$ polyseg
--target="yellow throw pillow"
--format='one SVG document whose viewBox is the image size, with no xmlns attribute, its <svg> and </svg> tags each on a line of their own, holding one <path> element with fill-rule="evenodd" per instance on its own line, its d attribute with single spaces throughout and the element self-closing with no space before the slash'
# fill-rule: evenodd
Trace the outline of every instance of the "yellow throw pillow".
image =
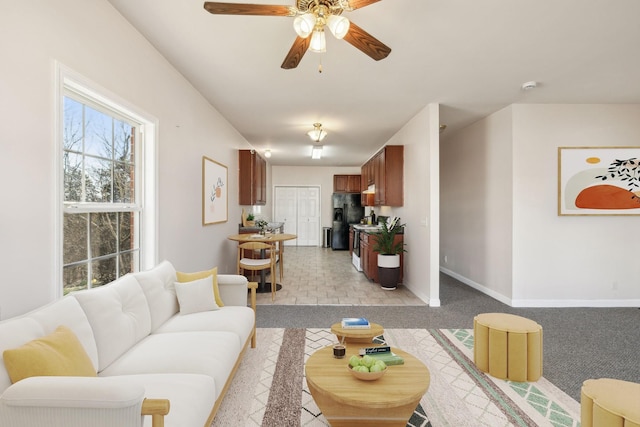
<svg viewBox="0 0 640 427">
<path fill-rule="evenodd" d="M 217 267 L 216 267 L 209 270 L 191 273 L 177 272 L 177 280 L 182 283 L 189 282 L 205 278 L 212 275 L 213 282 L 213 286 L 214 296 L 216 303 L 219 307 L 223 307 L 224 305 L 220 296 L 218 285 L 217 276 Z"/>
<path fill-rule="evenodd" d="M 82 376 L 93 377 L 97 376 L 96 371 L 84 348 L 72 330 L 64 326 L 59 326 L 53 333 L 29 342 L 18 348 L 5 350 L 3 354 L 4 364 L 13 384 L 25 378 L 36 376 Z"/>
</svg>

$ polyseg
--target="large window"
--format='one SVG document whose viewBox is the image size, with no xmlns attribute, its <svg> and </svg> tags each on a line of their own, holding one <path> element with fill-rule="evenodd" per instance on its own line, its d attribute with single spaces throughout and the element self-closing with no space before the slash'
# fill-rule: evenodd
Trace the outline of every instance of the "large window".
<svg viewBox="0 0 640 427">
<path fill-rule="evenodd" d="M 140 270 L 145 244 L 143 222 L 151 215 L 145 215 L 143 203 L 145 168 L 143 121 L 129 115 L 125 109 L 118 109 L 116 104 L 105 102 L 103 97 L 92 97 L 90 91 L 84 92 L 64 82 L 62 93 L 61 131 L 62 145 L 61 149 L 62 187 L 60 198 L 63 205 L 61 223 L 62 246 L 61 263 L 63 286 L 62 293 L 104 285 L 127 273 Z M 146 238 L 146 247 L 154 244 L 154 238 Z"/>
</svg>

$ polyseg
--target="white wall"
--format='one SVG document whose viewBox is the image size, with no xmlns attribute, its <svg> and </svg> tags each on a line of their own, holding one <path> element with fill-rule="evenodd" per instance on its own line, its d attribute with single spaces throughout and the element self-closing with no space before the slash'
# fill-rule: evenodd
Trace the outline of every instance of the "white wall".
<svg viewBox="0 0 640 427">
<path fill-rule="evenodd" d="M 159 259 L 170 259 L 179 270 L 205 269 L 217 264 L 223 272 L 235 271 L 235 247 L 225 236 L 236 232 L 240 215 L 237 192 L 237 148 L 251 148 L 230 124 L 198 94 L 184 78 L 104 0 L 34 0 L 27 2 L 3 2 L 0 17 L 0 51 L 3 57 L 0 72 L 0 182 L 2 186 L 2 207 L 0 214 L 1 268 L 4 276 L 0 286 L 0 318 L 4 319 L 27 311 L 54 299 L 61 280 L 54 275 L 56 250 L 54 215 L 58 205 L 54 188 L 58 156 L 54 151 L 55 60 L 157 119 L 159 124 L 158 157 Z M 229 222 L 202 227 L 201 210 L 201 160 L 204 155 L 228 166 Z"/>
<path fill-rule="evenodd" d="M 516 306 L 640 306 L 640 268 L 634 248 L 639 222 L 638 216 L 557 216 L 557 148 L 561 146 L 640 146 L 640 105 L 513 105 L 443 139 L 441 146 L 442 192 L 441 262 L 443 271 L 509 304 Z"/>
<path fill-rule="evenodd" d="M 514 105 L 513 110 L 514 147 L 513 222 L 514 237 L 513 242 L 513 304 L 527 306 L 640 306 L 640 265 L 638 261 L 637 238 L 640 227 L 640 216 L 557 216 L 557 146 L 640 146 L 640 105 Z"/>
<path fill-rule="evenodd" d="M 273 200 L 274 186 L 319 186 L 321 191 L 320 210 L 321 208 L 321 227 L 332 227 L 333 215 L 333 211 L 331 203 L 331 196 L 333 193 L 333 175 L 361 175 L 361 167 L 307 167 L 285 166 L 273 166 L 271 174 L 271 189 L 268 196 Z M 320 233 L 321 238 L 320 243 L 322 243 L 322 234 Z"/>
<path fill-rule="evenodd" d="M 512 295 L 512 178 L 512 107 L 508 107 L 487 118 L 449 135 L 443 135 L 440 148 L 441 180 L 441 203 L 440 264 L 445 272 L 475 286 L 484 292 L 505 302 Z"/>
<path fill-rule="evenodd" d="M 379 214 L 400 216 L 402 223 L 406 224 L 404 238 L 406 252 L 404 256 L 404 273 L 403 284 L 417 296 L 432 306 L 439 306 L 438 252 L 439 214 L 438 210 L 439 186 L 438 144 L 439 138 L 439 106 L 432 103 L 419 112 L 398 132 L 384 145 L 404 145 L 404 203 L 402 207 L 388 207 L 378 208 Z"/>
</svg>

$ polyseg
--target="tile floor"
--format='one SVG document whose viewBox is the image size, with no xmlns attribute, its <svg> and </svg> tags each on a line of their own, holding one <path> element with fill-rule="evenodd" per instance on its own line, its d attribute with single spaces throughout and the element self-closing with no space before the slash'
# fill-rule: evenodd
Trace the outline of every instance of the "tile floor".
<svg viewBox="0 0 640 427">
<path fill-rule="evenodd" d="M 427 305 L 402 285 L 392 291 L 383 290 L 379 285 L 368 281 L 362 272 L 358 272 L 352 264 L 349 251 L 334 251 L 328 248 L 286 246 L 285 251 L 284 262 L 284 280 L 278 281 L 283 287 L 276 294 L 275 300 L 271 302 L 271 293 L 258 293 L 256 304 L 291 305 Z"/>
</svg>

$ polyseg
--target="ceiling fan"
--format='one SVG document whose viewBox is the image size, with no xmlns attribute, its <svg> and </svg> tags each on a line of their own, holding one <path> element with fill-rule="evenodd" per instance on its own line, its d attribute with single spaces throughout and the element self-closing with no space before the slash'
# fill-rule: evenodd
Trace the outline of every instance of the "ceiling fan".
<svg viewBox="0 0 640 427">
<path fill-rule="evenodd" d="M 212 14 L 233 15 L 251 15 L 295 17 L 294 22 L 294 27 L 297 37 L 280 68 L 289 69 L 297 67 L 307 50 L 318 52 L 324 52 L 326 48 L 324 28 L 328 27 L 332 34 L 338 38 L 346 41 L 376 61 L 386 58 L 392 50 L 361 28 L 341 15 L 344 11 L 352 11 L 380 1 L 381 0 L 296 0 L 296 6 L 230 3 L 210 1 L 204 2 L 204 8 Z"/>
</svg>

